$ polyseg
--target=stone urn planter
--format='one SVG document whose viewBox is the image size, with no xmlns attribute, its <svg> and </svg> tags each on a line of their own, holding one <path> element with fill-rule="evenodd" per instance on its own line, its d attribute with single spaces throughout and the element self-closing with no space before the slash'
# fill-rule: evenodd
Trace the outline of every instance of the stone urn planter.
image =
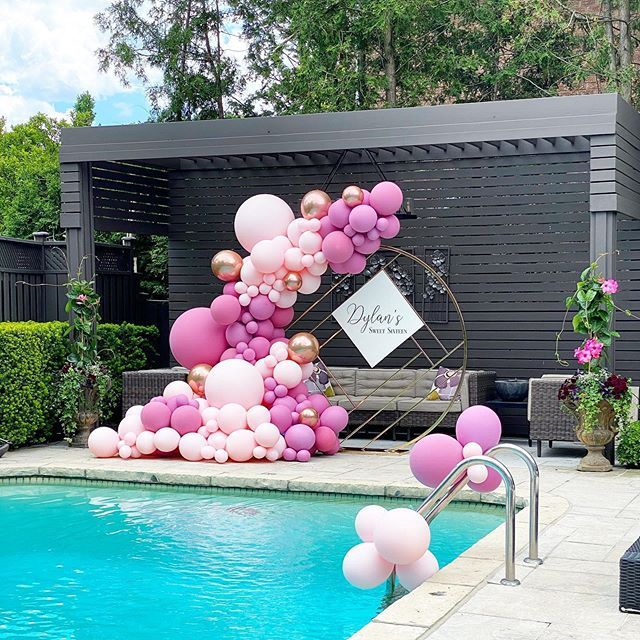
<svg viewBox="0 0 640 640">
<path fill-rule="evenodd" d="M 99 419 L 99 413 L 96 408 L 98 405 L 98 391 L 95 387 L 89 388 L 85 387 L 80 397 L 78 411 L 76 419 L 77 425 L 77 429 L 69 444 L 73 447 L 88 447 L 88 439 L 91 432 L 96 426 Z"/>
<path fill-rule="evenodd" d="M 579 471 L 590 472 L 607 472 L 612 470 L 612 466 L 603 454 L 605 446 L 615 438 L 615 418 L 613 409 L 608 401 L 602 400 L 599 405 L 600 413 L 597 427 L 589 430 L 584 429 L 583 424 L 583 418 L 580 413 L 579 408 L 577 412 L 578 422 L 576 429 L 577 436 L 580 441 L 587 449 L 587 455 L 582 458 L 577 468 Z"/>
</svg>

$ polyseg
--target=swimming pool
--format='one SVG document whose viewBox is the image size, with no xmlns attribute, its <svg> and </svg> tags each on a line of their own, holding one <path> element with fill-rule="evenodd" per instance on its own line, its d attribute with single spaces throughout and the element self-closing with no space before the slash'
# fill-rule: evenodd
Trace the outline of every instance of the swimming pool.
<svg viewBox="0 0 640 640">
<path fill-rule="evenodd" d="M 364 504 L 377 503 L 392 507 L 409 503 L 371 498 L 239 491 L 199 492 L 109 485 L 37 484 L 0 484 L 0 638 L 63 640 L 158 640 L 184 638 L 191 640 L 345 640 L 380 611 L 386 589 L 360 591 L 348 585 L 341 574 L 341 561 L 347 550 L 358 541 L 353 526 L 354 516 Z M 443 566 L 502 522 L 503 512 L 498 507 L 450 505 L 433 524 L 431 548 Z"/>
</svg>

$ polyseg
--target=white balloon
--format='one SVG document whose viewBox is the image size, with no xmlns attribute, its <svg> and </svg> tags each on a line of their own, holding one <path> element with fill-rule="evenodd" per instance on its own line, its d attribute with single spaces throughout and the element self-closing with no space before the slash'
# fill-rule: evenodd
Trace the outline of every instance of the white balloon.
<svg viewBox="0 0 640 640">
<path fill-rule="evenodd" d="M 435 574 L 439 569 L 439 565 L 437 559 L 428 549 L 419 559 L 408 565 L 396 565 L 396 573 L 399 581 L 405 589 L 410 591 L 418 587 Z"/>
<path fill-rule="evenodd" d="M 259 194 L 248 199 L 238 208 L 234 221 L 234 229 L 239 242 L 247 251 L 251 251 L 255 244 L 262 240 L 270 240 L 279 235 L 286 235 L 288 226 L 294 219 L 293 211 L 285 201 L 271 194 Z"/>
<path fill-rule="evenodd" d="M 467 471 L 467 474 L 469 481 L 476 484 L 480 484 L 486 481 L 488 477 L 488 471 L 485 465 L 480 464 L 471 466 Z"/>
</svg>

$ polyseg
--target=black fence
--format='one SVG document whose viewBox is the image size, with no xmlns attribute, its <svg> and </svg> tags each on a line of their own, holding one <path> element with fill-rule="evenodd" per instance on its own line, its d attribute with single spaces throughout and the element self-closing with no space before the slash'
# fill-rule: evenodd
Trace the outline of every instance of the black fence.
<svg viewBox="0 0 640 640">
<path fill-rule="evenodd" d="M 45 321 L 66 320 L 66 290 L 64 285 L 68 278 L 65 242 L 20 240 L 11 238 L 0 238 L 0 321 Z M 104 244 L 96 244 L 96 288 L 101 297 L 100 311 L 103 322 L 114 323 L 128 322 L 158 326 L 163 336 L 161 344 L 165 343 L 168 330 L 168 314 L 166 301 L 152 301 L 140 293 L 139 276 L 134 269 L 133 247 Z"/>
</svg>

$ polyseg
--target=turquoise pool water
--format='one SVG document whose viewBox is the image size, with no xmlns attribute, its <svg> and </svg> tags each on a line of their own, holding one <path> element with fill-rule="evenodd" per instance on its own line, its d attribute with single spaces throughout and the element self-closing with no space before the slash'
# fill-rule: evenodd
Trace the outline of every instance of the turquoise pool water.
<svg viewBox="0 0 640 640">
<path fill-rule="evenodd" d="M 342 555 L 358 541 L 353 528 L 354 515 L 365 504 L 376 502 L 391 507 L 408 503 L 329 496 L 227 492 L 218 494 L 132 488 L 121 485 L 24 485 L 0 485 L 0 638 L 54 640 L 157 640 L 185 638 L 191 640 L 343 640 L 369 621 L 382 607 L 385 588 L 362 592 L 348 585 L 341 574 Z M 433 524 L 431 549 L 444 566 L 502 521 L 502 511 L 497 508 L 470 508 L 451 504 Z"/>
</svg>

